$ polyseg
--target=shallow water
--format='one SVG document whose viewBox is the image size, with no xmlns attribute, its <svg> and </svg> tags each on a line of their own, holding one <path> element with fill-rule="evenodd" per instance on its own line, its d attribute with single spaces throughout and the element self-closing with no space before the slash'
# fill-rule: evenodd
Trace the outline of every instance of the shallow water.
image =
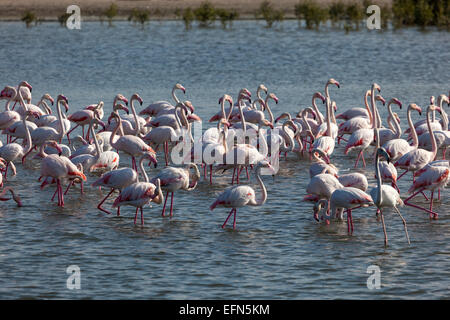
<svg viewBox="0 0 450 320">
<path fill-rule="evenodd" d="M 133 225 L 134 209 L 123 207 L 121 217 L 109 216 L 95 209 L 101 195 L 97 189 L 87 187 L 84 196 L 72 189 L 63 209 L 49 202 L 54 187 L 40 191 L 38 181 L 38 163 L 17 166 L 19 173 L 6 184 L 17 188 L 26 206 L 18 209 L 12 202 L 0 203 L 0 298 L 165 299 L 216 299 L 395 298 L 436 299 L 449 298 L 450 253 L 450 204 L 446 189 L 435 208 L 441 214 L 439 220 L 431 222 L 424 212 L 406 207 L 401 210 L 408 223 L 411 245 L 407 246 L 401 220 L 391 212 L 385 214 L 390 247 L 384 249 L 382 228 L 373 208 L 354 211 L 355 232 L 349 237 L 345 222 L 327 225 L 317 224 L 312 218 L 311 204 L 302 202 L 309 176 L 309 161 L 290 154 L 275 178 L 263 177 L 268 190 L 268 199 L 264 207 L 238 209 L 237 230 L 219 228 L 229 212 L 221 207 L 210 213 L 208 208 L 217 194 L 229 184 L 229 175 L 217 177 L 212 187 L 203 180 L 195 191 L 176 193 L 174 219 L 160 217 L 161 206 L 145 207 L 145 226 Z M 115 94 L 119 92 L 128 96 L 137 91 L 147 104 L 156 100 L 169 100 L 173 84 L 180 81 L 187 89 L 185 98 L 192 101 L 199 115 L 206 120 L 218 110 L 217 99 L 226 92 L 235 97 L 240 88 L 246 87 L 253 91 L 263 82 L 281 101 L 272 108 L 276 116 L 285 111 L 294 112 L 309 105 L 314 91 L 322 90 L 328 78 L 333 77 L 340 81 L 342 87 L 329 89 L 340 110 L 363 105 L 363 94 L 374 81 L 380 84 L 384 98 L 398 97 L 406 107 L 412 101 L 425 108 L 431 94 L 436 96 L 449 90 L 448 70 L 450 66 L 449 32 L 420 32 L 408 29 L 397 32 L 360 32 L 347 34 L 339 31 L 321 32 L 298 30 L 296 21 L 285 21 L 282 28 L 266 29 L 259 22 L 235 22 L 233 30 L 194 28 L 187 33 L 179 22 L 152 22 L 144 31 L 122 21 L 111 28 L 99 23 L 83 23 L 81 30 L 67 30 L 54 23 L 46 23 L 27 30 L 22 23 L 0 23 L 3 36 L 0 48 L 0 85 L 15 84 L 25 79 L 33 86 L 33 102 L 47 91 L 55 97 L 61 92 L 69 98 L 71 112 L 102 99 L 110 112 Z M 66 267 L 77 264 L 81 270 L 81 290 L 66 289 Z M 355 155 L 345 156 L 341 145 L 333 154 L 332 161 L 344 172 L 353 166 Z M 381 268 L 381 290 L 369 290 L 366 285 L 370 264 Z M 367 173 L 371 186 L 375 185 L 373 163 L 369 161 Z M 407 176 L 398 183 L 402 191 L 407 190 L 412 177 Z M 398 112 L 406 130 L 406 113 L 404 109 Z M 121 155 L 121 165 L 128 166 L 131 159 Z M 384 120 L 387 111 L 381 110 Z"/>
</svg>

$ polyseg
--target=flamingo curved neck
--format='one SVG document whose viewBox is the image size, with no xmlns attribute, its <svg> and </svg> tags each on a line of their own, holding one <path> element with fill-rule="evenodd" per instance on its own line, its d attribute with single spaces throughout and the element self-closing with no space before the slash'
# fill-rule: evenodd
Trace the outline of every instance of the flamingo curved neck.
<svg viewBox="0 0 450 320">
<path fill-rule="evenodd" d="M 312 102 L 312 106 L 318 117 L 318 121 L 319 127 L 324 121 L 324 120 L 323 116 L 319 110 L 317 105 L 315 101 L 318 97 L 315 96 L 317 95 L 313 95 Z"/>
<path fill-rule="evenodd" d="M 375 161 L 375 167 L 377 183 L 377 194 L 376 205 L 379 207 L 381 205 L 382 201 L 382 187 L 380 171 L 379 164 L 379 154 L 380 153 L 376 152 Z M 377 135 L 377 141 L 379 140 L 379 136 L 378 129 L 376 133 Z"/>
<path fill-rule="evenodd" d="M 393 103 L 390 101 L 387 106 L 388 110 L 388 113 L 391 121 L 393 121 L 394 128 L 393 132 L 394 131 L 396 138 L 400 138 L 402 131 L 400 126 L 397 120 L 392 111 L 391 104 Z"/>
<path fill-rule="evenodd" d="M 149 183 L 149 179 L 147 174 L 144 168 L 144 167 L 143 163 L 145 159 L 144 155 L 143 158 L 142 156 L 139 162 L 139 167 L 140 171 L 144 177 L 145 182 Z"/>
<path fill-rule="evenodd" d="M 256 171 L 256 178 L 262 191 L 262 196 L 260 200 L 255 202 L 254 206 L 260 206 L 264 204 L 266 202 L 267 198 L 267 191 L 265 186 L 262 180 L 260 175 L 261 173 L 261 167 L 259 166 Z"/>
<path fill-rule="evenodd" d="M 410 129 L 413 141 L 412 147 L 415 149 L 417 148 L 419 143 L 417 133 L 411 118 L 411 112 L 412 110 L 411 106 L 408 106 L 407 115 L 408 124 Z"/>
<path fill-rule="evenodd" d="M 138 99 L 137 98 L 133 96 L 130 102 L 130 107 L 132 111 L 135 122 L 135 126 L 134 132 L 136 136 L 139 136 L 141 128 L 140 127 L 140 122 L 138 121 L 138 117 L 136 113 L 136 111 L 134 107 L 134 100 Z"/>
<path fill-rule="evenodd" d="M 431 125 L 430 116 L 434 108 L 432 108 L 429 106 L 427 110 L 427 124 L 430 135 L 431 142 L 432 144 L 432 151 L 433 156 L 431 160 L 432 161 L 434 160 L 437 154 L 437 145 L 435 135 L 433 130 L 432 129 Z"/>
<path fill-rule="evenodd" d="M 19 98 L 21 103 L 25 110 L 25 114 L 22 119 L 25 131 L 27 143 L 26 142 L 26 147 L 24 151 L 24 154 L 28 153 L 31 150 L 32 146 L 32 140 L 30 132 L 26 122 L 28 110 L 25 104 L 22 94 L 20 90 L 20 86 L 19 85 L 18 92 Z"/>
<path fill-rule="evenodd" d="M 274 121 L 274 117 L 268 102 L 270 96 L 268 95 L 267 94 L 265 101 L 264 101 L 265 103 L 264 104 L 267 110 L 269 115 L 270 121 L 273 125 Z"/>
<path fill-rule="evenodd" d="M 176 85 L 172 90 L 172 97 L 176 104 L 180 103 L 180 101 L 175 94 L 175 92 L 177 89 Z"/>
<path fill-rule="evenodd" d="M 366 91 L 364 99 L 365 107 L 367 111 L 369 119 L 370 125 L 371 123 L 373 127 L 373 116 L 368 102 L 368 98 L 371 93 L 371 91 L 369 90 L 367 91 Z"/>
</svg>

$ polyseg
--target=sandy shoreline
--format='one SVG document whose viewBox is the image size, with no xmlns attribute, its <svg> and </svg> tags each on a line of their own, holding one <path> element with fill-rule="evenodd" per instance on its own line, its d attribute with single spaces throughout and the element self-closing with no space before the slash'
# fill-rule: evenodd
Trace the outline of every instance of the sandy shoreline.
<svg viewBox="0 0 450 320">
<path fill-rule="evenodd" d="M 118 1 L 106 0 L 0 0 L 0 20 L 7 21 L 19 21 L 26 11 L 31 11 L 35 13 L 39 19 L 46 21 L 56 21 L 58 16 L 66 12 L 66 8 L 73 3 L 80 6 L 82 17 L 85 21 L 101 20 L 103 14 L 113 2 L 117 5 L 119 13 L 115 20 L 121 20 L 126 19 L 131 11 L 135 8 L 149 10 L 151 13 L 151 19 L 175 19 L 176 17 L 174 13 L 176 9 L 195 8 L 199 6 L 204 0 L 120 0 Z M 234 9 L 238 11 L 240 15 L 240 19 L 255 19 L 254 15 L 263 0 L 209 0 L 216 8 Z M 283 11 L 286 19 L 295 18 L 294 11 L 294 7 L 300 0 L 270 0 L 275 8 Z M 338 0 L 316 0 L 316 2 L 327 5 Z M 391 3 L 391 0 L 378 0 L 373 2 L 382 4 L 385 3 Z M 344 2 L 354 2 L 354 0 L 340 0 Z"/>
</svg>

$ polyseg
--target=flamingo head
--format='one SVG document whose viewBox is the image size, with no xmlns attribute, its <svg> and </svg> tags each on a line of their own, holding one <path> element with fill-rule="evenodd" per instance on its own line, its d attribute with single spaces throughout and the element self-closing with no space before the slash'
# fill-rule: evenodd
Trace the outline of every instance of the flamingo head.
<svg viewBox="0 0 450 320">
<path fill-rule="evenodd" d="M 258 87 L 258 89 L 264 91 L 267 95 L 268 90 L 266 86 L 264 84 L 260 84 Z"/>
<path fill-rule="evenodd" d="M 142 107 L 143 101 L 143 100 L 138 93 L 134 93 L 132 97 L 131 96 L 130 101 L 134 99 L 137 100 L 140 104 Z"/>
<path fill-rule="evenodd" d="M 57 150 L 58 152 L 58 154 L 60 157 L 63 151 L 59 144 L 55 140 L 51 140 L 46 144 L 51 147 Z"/>
<path fill-rule="evenodd" d="M 175 89 L 177 89 L 183 91 L 184 95 L 186 93 L 186 89 L 179 83 L 177 83 L 174 88 Z"/>
<path fill-rule="evenodd" d="M 114 111 L 118 110 L 122 110 L 124 111 L 128 114 L 129 114 L 129 110 L 124 104 L 120 103 L 116 103 L 113 108 Z"/>
<path fill-rule="evenodd" d="M 61 94 L 60 93 L 57 97 L 57 102 L 60 101 L 66 101 L 64 102 L 68 103 L 68 101 L 67 97 Z"/>
<path fill-rule="evenodd" d="M 6 163 L 5 159 L 1 158 L 0 159 L 0 167 L 4 168 L 5 166 L 6 168 Z"/>
<path fill-rule="evenodd" d="M 197 115 L 193 113 L 188 115 L 187 116 L 187 120 L 190 122 L 202 122 L 201 118 Z"/>
<path fill-rule="evenodd" d="M 326 98 L 319 92 L 315 92 L 313 96 L 313 100 L 319 98 L 317 99 L 321 99 L 324 105 L 325 101 L 326 103 Z"/>
<path fill-rule="evenodd" d="M 372 89 L 373 91 L 377 90 L 379 93 L 381 90 L 381 88 L 377 83 L 373 83 L 372 85 Z"/>
<path fill-rule="evenodd" d="M 52 104 L 50 105 L 54 105 L 54 100 L 52 96 L 51 98 L 51 95 L 47 93 L 43 95 L 42 100 L 46 99 L 47 100 Z"/>
<path fill-rule="evenodd" d="M 384 106 L 386 102 L 384 98 L 380 95 L 376 95 L 375 99 L 376 101 L 380 101 Z"/>
<path fill-rule="evenodd" d="M 414 103 L 412 103 L 409 105 L 409 109 L 410 108 L 413 110 L 415 110 L 419 112 L 419 116 L 420 115 L 422 114 L 422 110 L 421 107 Z"/>
<path fill-rule="evenodd" d="M 321 221 L 319 219 L 319 215 L 321 211 L 325 206 L 327 202 L 327 201 L 323 199 L 318 201 L 314 204 L 313 211 L 313 217 L 317 222 Z"/>
<path fill-rule="evenodd" d="M 221 118 L 220 121 L 220 123 L 224 125 L 228 128 L 231 126 L 231 123 L 225 119 L 223 118 Z"/>
<path fill-rule="evenodd" d="M 16 194 L 11 190 L 13 189 L 10 189 L 12 194 L 13 199 L 17 204 L 18 207 L 22 207 L 23 206 L 20 196 Z"/>
<path fill-rule="evenodd" d="M 145 152 L 145 159 L 146 157 L 149 161 L 148 165 L 149 165 L 150 167 L 151 163 L 153 163 L 155 168 L 157 167 L 157 161 L 155 157 L 155 154 L 151 152 L 147 152 L 146 154 Z"/>
<path fill-rule="evenodd" d="M 268 120 L 267 119 L 263 119 L 261 122 L 262 124 L 271 128 L 272 129 L 274 128 L 273 124 Z"/>
<path fill-rule="evenodd" d="M 397 104 L 401 110 L 402 107 L 402 104 L 399 99 L 395 98 L 393 98 L 392 97 L 391 102 Z"/>
<path fill-rule="evenodd" d="M 335 112 L 337 112 L 337 105 L 335 101 L 332 101 L 332 110 Z M 314 119 L 316 119 L 316 113 L 314 113 Z"/>
<path fill-rule="evenodd" d="M 231 107 L 232 105 L 233 107 L 233 100 L 231 96 L 227 94 L 224 94 L 219 100 L 219 104 L 220 104 L 224 101 L 228 101 Z"/>
<path fill-rule="evenodd" d="M 31 93 L 32 91 L 32 86 L 26 81 L 22 81 L 21 83 L 20 81 L 18 88 L 23 87 L 27 87 L 30 91 Z"/>
<path fill-rule="evenodd" d="M 240 92 L 240 94 L 243 94 L 249 97 L 251 97 L 251 92 L 246 88 L 242 88 Z"/>
<path fill-rule="evenodd" d="M 327 83 L 327 85 L 333 84 L 337 86 L 339 89 L 340 87 L 340 83 L 336 80 L 334 78 L 330 78 Z"/>
<path fill-rule="evenodd" d="M 401 121 L 399 115 L 397 113 L 393 113 L 394 117 L 399 124 Z"/>
<path fill-rule="evenodd" d="M 270 93 L 268 96 L 268 98 L 270 98 L 275 101 L 276 104 L 278 104 L 279 99 L 277 97 L 274 93 Z"/>
<path fill-rule="evenodd" d="M 195 109 L 191 101 L 187 100 L 185 102 L 184 100 L 184 105 L 189 109 L 191 113 L 194 113 Z"/>
</svg>

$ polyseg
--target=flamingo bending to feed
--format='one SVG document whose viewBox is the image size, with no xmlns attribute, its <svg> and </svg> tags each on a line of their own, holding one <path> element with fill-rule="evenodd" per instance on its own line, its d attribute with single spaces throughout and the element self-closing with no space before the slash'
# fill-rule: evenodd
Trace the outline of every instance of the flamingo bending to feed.
<svg viewBox="0 0 450 320">
<path fill-rule="evenodd" d="M 200 173 L 197 166 L 193 163 L 189 163 L 187 168 L 181 168 L 167 167 L 162 170 L 150 181 L 155 184 L 157 180 L 159 180 L 162 188 L 166 191 L 166 195 L 162 212 L 163 217 L 165 213 L 166 203 L 168 198 L 169 192 L 171 193 L 170 216 L 171 218 L 173 215 L 173 204 L 174 192 L 180 189 L 188 191 L 194 190 L 200 177 Z M 190 178 L 190 169 L 194 169 L 194 174 L 192 181 Z"/>
<path fill-rule="evenodd" d="M 447 185 L 450 180 L 450 170 L 449 166 L 448 161 L 443 162 L 440 160 L 428 164 L 422 169 L 417 171 L 416 178 L 412 185 L 408 191 L 408 193 L 413 193 L 411 196 L 404 200 L 404 204 L 424 211 L 430 213 L 430 218 L 437 219 L 438 213 L 432 211 L 433 209 L 433 199 L 435 190 L 443 188 Z M 425 208 L 409 203 L 409 201 L 424 190 L 430 190 L 431 192 L 430 205 L 429 210 Z"/>
<path fill-rule="evenodd" d="M 387 207 L 392 208 L 396 211 L 402 220 L 403 223 L 407 241 L 410 243 L 406 222 L 397 207 L 398 205 L 403 206 L 404 203 L 396 189 L 388 185 L 382 185 L 381 178 L 379 162 L 379 156 L 382 156 L 386 158 L 387 162 L 389 162 L 389 156 L 385 150 L 381 148 L 378 148 L 376 153 L 375 160 L 375 167 L 377 183 L 377 187 L 374 187 L 370 192 L 371 197 L 374 201 L 374 203 L 377 207 L 377 214 L 380 213 L 384 235 L 384 242 L 386 247 L 388 245 L 388 241 L 384 217 L 382 209 Z"/>
<path fill-rule="evenodd" d="M 137 182 L 130 185 L 126 187 L 122 190 L 120 194 L 115 200 L 113 204 L 114 209 L 116 207 L 120 208 L 120 206 L 127 205 L 136 207 L 136 212 L 134 220 L 135 225 L 139 208 L 141 212 L 141 225 L 145 224 L 144 223 L 143 210 L 143 206 L 150 202 L 161 204 L 164 199 L 161 188 L 159 179 L 156 180 L 155 184 L 149 182 L 149 179 L 143 167 L 143 163 L 141 160 L 140 164 L 140 169 L 144 176 L 145 182 Z"/>
<path fill-rule="evenodd" d="M 16 194 L 13 188 L 9 187 L 5 187 L 0 193 L 0 201 L 7 201 L 11 199 L 11 198 L 4 197 L 5 195 L 8 191 L 11 193 L 12 199 L 16 202 L 18 207 L 22 207 L 23 206 L 20 196 Z"/>
<path fill-rule="evenodd" d="M 236 229 L 236 216 L 237 208 L 243 207 L 247 205 L 254 206 L 262 206 L 266 202 L 267 198 L 267 191 L 265 186 L 260 176 L 262 168 L 268 168 L 275 172 L 274 168 L 266 161 L 260 161 L 256 166 L 256 178 L 262 190 L 262 196 L 260 200 L 256 200 L 255 190 L 249 186 L 241 186 L 243 185 L 229 187 L 222 192 L 210 206 L 210 211 L 214 210 L 217 206 L 221 206 L 227 208 L 232 208 L 227 218 L 222 226 L 223 229 L 233 213 L 234 213 L 233 229 Z"/>
<path fill-rule="evenodd" d="M 67 157 L 59 156 L 55 154 L 46 155 L 44 151 L 44 144 L 41 147 L 41 155 L 43 159 L 41 163 L 41 172 L 40 170 L 41 177 L 50 177 L 56 180 L 57 186 L 56 190 L 58 195 L 58 206 L 64 207 L 64 196 L 61 184 L 61 179 L 70 179 L 79 178 L 86 182 L 86 176 L 79 170 L 77 166 L 72 163 Z M 58 144 L 54 141 L 46 141 L 45 144 L 53 143 L 55 148 L 59 148 Z M 46 183 L 45 179 L 41 187 L 42 189 Z M 63 150 L 59 150 L 60 152 Z"/>
<path fill-rule="evenodd" d="M 354 228 L 353 225 L 352 210 L 361 207 L 367 207 L 373 205 L 373 200 L 370 195 L 363 191 L 357 188 L 351 187 L 342 187 L 344 188 L 336 189 L 331 195 L 329 201 L 325 199 L 320 199 L 314 206 L 314 218 L 319 222 L 319 215 L 322 208 L 329 208 L 330 214 L 325 214 L 326 223 L 329 224 L 329 219 L 330 221 L 332 215 L 342 215 L 343 210 L 346 209 L 347 215 L 347 229 L 349 234 L 353 233 Z"/>
<path fill-rule="evenodd" d="M 111 189 L 109 193 L 101 200 L 97 207 L 100 210 L 110 215 L 110 212 L 102 207 L 102 205 L 110 196 L 117 188 L 120 191 L 132 184 L 139 182 L 138 172 L 130 168 L 126 167 L 111 171 L 104 174 L 97 180 L 91 186 L 107 187 Z M 141 171 L 143 168 L 143 161 L 147 159 L 154 163 L 156 168 L 157 163 L 156 159 L 152 153 L 148 152 L 141 155 L 139 162 L 139 167 Z M 117 215 L 120 216 L 120 205 L 117 210 Z M 142 170 L 141 173 L 144 177 L 144 173 Z"/>
</svg>

